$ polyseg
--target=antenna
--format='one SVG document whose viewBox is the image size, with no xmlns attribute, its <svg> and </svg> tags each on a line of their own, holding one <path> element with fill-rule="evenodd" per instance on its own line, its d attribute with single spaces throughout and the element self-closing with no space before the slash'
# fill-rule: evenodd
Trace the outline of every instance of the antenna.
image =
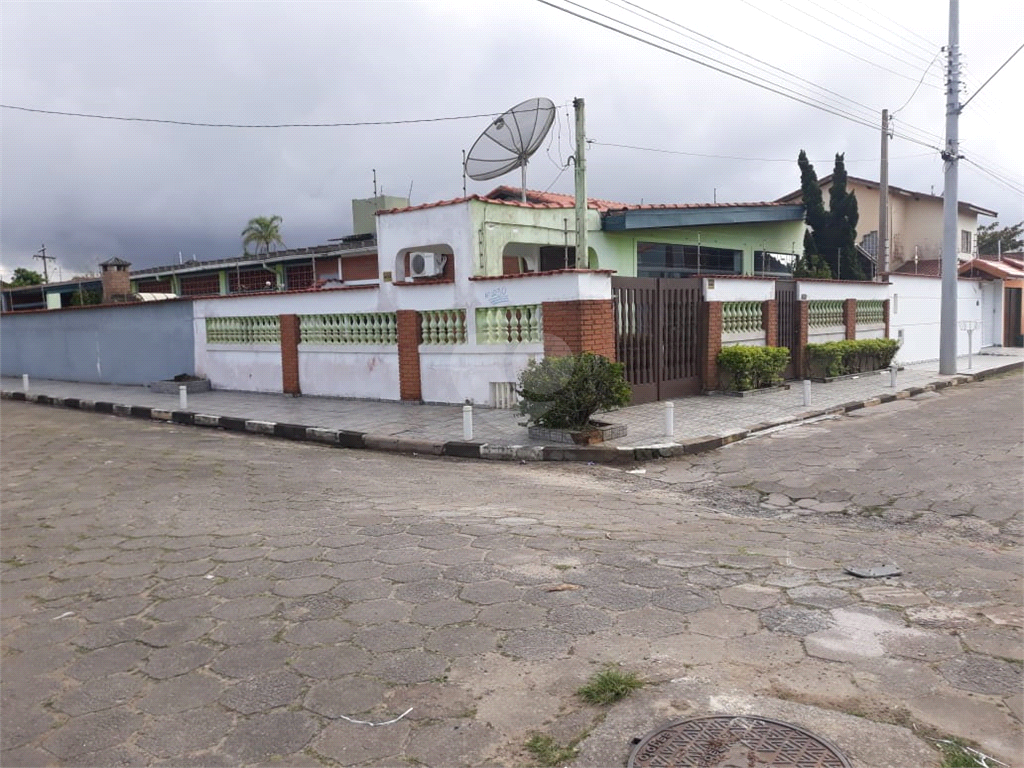
<svg viewBox="0 0 1024 768">
<path fill-rule="evenodd" d="M 526 202 L 526 166 L 531 156 L 541 145 L 552 125 L 555 117 L 555 106 L 551 100 L 541 97 L 527 100 L 513 107 L 494 120 L 472 146 L 464 164 L 465 174 L 475 180 L 487 180 L 501 176 L 517 168 L 521 168 L 522 178 L 522 200 Z"/>
</svg>

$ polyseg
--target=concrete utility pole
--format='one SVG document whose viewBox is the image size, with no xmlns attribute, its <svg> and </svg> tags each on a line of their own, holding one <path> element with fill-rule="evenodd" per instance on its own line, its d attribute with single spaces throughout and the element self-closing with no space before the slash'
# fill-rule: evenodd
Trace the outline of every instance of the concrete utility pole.
<svg viewBox="0 0 1024 768">
<path fill-rule="evenodd" d="M 576 226 L 576 269 L 585 269 L 589 267 L 587 232 L 587 202 L 585 153 L 586 149 L 585 128 L 585 106 L 583 98 L 576 98 L 573 102 L 575 113 L 576 147 L 575 162 L 575 204 Z"/>
<path fill-rule="evenodd" d="M 950 0 L 949 11 L 949 39 L 948 46 L 946 120 L 946 145 L 942 157 L 945 162 L 943 205 L 943 229 L 940 332 L 940 359 L 939 372 L 943 375 L 956 375 L 957 339 L 957 251 L 958 205 L 958 133 L 960 76 L 959 47 L 959 0 Z"/>
<path fill-rule="evenodd" d="M 889 129 L 889 113 L 887 109 L 882 110 L 881 157 L 879 195 L 879 222 L 877 231 L 876 262 L 879 270 L 883 273 L 888 272 L 890 268 L 888 240 L 889 236 L 888 227 L 888 151 Z"/>
<path fill-rule="evenodd" d="M 56 257 L 46 255 L 46 251 L 45 244 L 43 244 L 39 253 L 33 255 L 33 258 L 40 259 L 42 260 L 44 275 L 44 283 L 49 283 L 47 261 L 56 261 Z"/>
</svg>

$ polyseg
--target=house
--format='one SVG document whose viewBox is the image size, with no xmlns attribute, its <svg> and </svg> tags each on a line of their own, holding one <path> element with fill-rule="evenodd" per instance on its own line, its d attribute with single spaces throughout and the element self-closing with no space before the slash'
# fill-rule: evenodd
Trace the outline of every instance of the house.
<svg viewBox="0 0 1024 768">
<path fill-rule="evenodd" d="M 905 263 L 928 261 L 941 258 L 943 234 L 943 198 L 939 195 L 917 192 L 890 185 L 888 189 L 889 209 L 889 271 L 896 271 Z M 847 188 L 855 193 L 858 204 L 859 220 L 857 236 L 860 249 L 877 265 L 877 238 L 880 207 L 879 182 L 852 176 L 847 176 Z M 978 216 L 997 217 L 997 212 L 961 200 L 958 204 L 958 259 L 968 259 L 977 254 Z M 779 198 L 776 202 L 797 202 L 803 200 L 801 191 L 797 190 Z M 826 194 L 833 177 L 829 175 L 819 180 L 819 185 Z"/>
<path fill-rule="evenodd" d="M 657 205 L 636 205 L 589 198 L 587 211 L 588 251 L 586 259 L 576 259 L 574 198 L 569 195 L 527 190 L 525 202 L 520 189 L 502 185 L 489 193 L 383 211 L 377 213 L 382 280 L 412 280 L 408 262 L 412 253 L 432 254 L 437 264 L 446 264 L 438 276 L 455 279 L 459 276 L 488 277 L 575 268 L 607 270 L 629 277 L 677 277 L 701 275 L 789 275 L 804 233 L 804 207 L 798 203 L 736 203 Z"/>
<path fill-rule="evenodd" d="M 988 257 L 976 258 L 962 264 L 958 271 L 961 277 L 979 278 L 991 282 L 993 295 L 988 303 L 994 316 L 991 322 L 992 327 L 996 328 L 1000 320 L 999 315 L 1001 310 L 1001 338 L 986 339 L 985 342 L 1008 347 L 1024 347 L 1024 313 L 1022 309 L 1024 293 L 1024 253 L 1011 253 L 996 257 Z M 1001 281 L 1001 292 L 997 287 Z"/>
</svg>

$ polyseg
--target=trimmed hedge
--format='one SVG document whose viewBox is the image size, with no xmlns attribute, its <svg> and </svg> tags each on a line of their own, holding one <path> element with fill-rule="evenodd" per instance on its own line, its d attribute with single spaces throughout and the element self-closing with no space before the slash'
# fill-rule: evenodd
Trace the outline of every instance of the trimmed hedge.
<svg viewBox="0 0 1024 768">
<path fill-rule="evenodd" d="M 625 366 L 589 352 L 585 352 L 579 355 L 564 357 L 546 357 L 539 361 L 531 361 L 519 376 L 517 392 L 521 399 L 519 406 L 520 413 L 529 417 L 529 423 L 553 429 L 585 430 L 595 412 L 628 405 L 631 399 L 631 390 L 625 378 Z"/>
<path fill-rule="evenodd" d="M 807 375 L 813 378 L 829 378 L 846 375 L 879 370 L 888 368 L 900 346 L 898 341 L 893 339 L 863 339 L 831 342 L 807 345 Z"/>
<path fill-rule="evenodd" d="M 788 364 L 790 357 L 790 349 L 783 347 L 760 347 L 738 345 L 723 348 L 717 358 L 722 386 L 728 390 L 743 391 L 769 387 L 782 382 L 781 374 Z"/>
</svg>

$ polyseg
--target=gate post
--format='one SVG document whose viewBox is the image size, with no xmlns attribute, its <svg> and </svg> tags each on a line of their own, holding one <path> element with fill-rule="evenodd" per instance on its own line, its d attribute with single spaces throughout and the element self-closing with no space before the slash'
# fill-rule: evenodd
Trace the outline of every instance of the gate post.
<svg viewBox="0 0 1024 768">
<path fill-rule="evenodd" d="M 890 307 L 891 299 L 885 299 L 882 304 L 883 308 L 884 338 L 889 339 L 890 337 Z"/>
<path fill-rule="evenodd" d="M 279 318 L 282 374 L 282 393 L 296 396 L 301 395 L 299 375 L 298 346 L 300 342 L 300 328 L 298 314 L 281 314 Z"/>
<path fill-rule="evenodd" d="M 702 324 L 705 334 L 702 346 L 704 353 L 701 367 L 702 391 L 710 391 L 718 389 L 718 379 L 717 358 L 722 348 L 722 302 L 713 302 L 709 301 L 704 303 L 704 320 Z"/>
<path fill-rule="evenodd" d="M 765 332 L 765 344 L 769 347 L 777 347 L 779 343 L 778 310 L 778 305 L 776 300 L 767 300 L 762 303 L 762 327 Z"/>
<path fill-rule="evenodd" d="M 545 356 L 573 355 L 588 352 L 603 356 L 614 362 L 616 358 L 615 332 L 613 302 L 609 300 L 578 300 L 559 302 L 542 302 L 542 313 L 544 348 Z"/>
<path fill-rule="evenodd" d="M 849 298 L 843 301 L 843 320 L 845 328 L 845 340 L 856 340 L 856 316 L 857 300 L 853 298 Z"/>
<path fill-rule="evenodd" d="M 421 327 L 419 311 L 414 310 L 398 310 L 396 314 L 398 343 L 398 353 L 400 397 L 404 401 L 422 401 L 422 392 L 419 349 L 421 341 Z"/>
</svg>

